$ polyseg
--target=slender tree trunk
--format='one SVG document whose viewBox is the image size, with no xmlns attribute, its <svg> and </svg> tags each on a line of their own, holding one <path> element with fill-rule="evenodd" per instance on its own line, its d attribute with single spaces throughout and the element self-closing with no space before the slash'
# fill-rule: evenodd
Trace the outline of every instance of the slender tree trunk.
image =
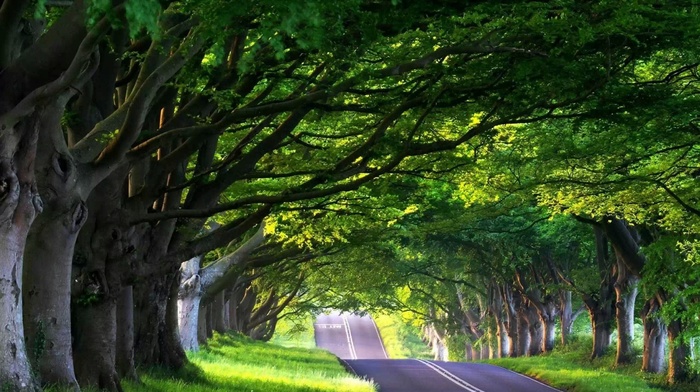
<svg viewBox="0 0 700 392">
<path fill-rule="evenodd" d="M 635 352 L 632 344 L 634 337 L 634 310 L 636 298 L 638 292 L 637 285 L 639 279 L 631 274 L 629 270 L 622 261 L 618 258 L 617 264 L 618 268 L 617 279 L 615 283 L 616 301 L 616 316 L 618 335 L 617 343 L 616 366 L 630 363 L 634 360 Z"/>
<path fill-rule="evenodd" d="M 644 328 L 644 346 L 642 360 L 642 371 L 652 373 L 662 373 L 666 368 L 666 348 L 667 330 L 666 325 L 660 317 L 658 313 L 660 308 L 659 302 L 656 298 L 652 298 L 645 303 L 642 313 Z"/>
<path fill-rule="evenodd" d="M 117 303 L 117 327 L 116 350 L 116 365 L 117 371 L 120 377 L 131 380 L 138 381 L 138 376 L 135 368 L 134 353 L 134 324 L 133 319 L 134 315 L 133 290 L 133 286 L 128 286 L 123 289 Z"/>
</svg>

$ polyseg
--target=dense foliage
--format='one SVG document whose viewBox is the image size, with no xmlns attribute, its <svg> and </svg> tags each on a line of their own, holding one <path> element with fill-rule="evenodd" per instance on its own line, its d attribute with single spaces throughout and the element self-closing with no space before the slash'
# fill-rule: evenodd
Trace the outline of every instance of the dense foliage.
<svg viewBox="0 0 700 392">
<path fill-rule="evenodd" d="M 579 304 L 589 313 L 594 334 L 592 356 L 601 356 L 616 329 L 620 365 L 633 355 L 630 332 L 636 315 L 644 317 L 646 371 L 664 370 L 666 334 L 670 343 L 669 380 L 691 380 L 690 341 L 698 333 L 697 224 L 697 74 L 700 21 L 694 1 L 470 1 L 211 1 L 0 0 L 0 326 L 0 383 L 16 390 L 35 390 L 47 384 L 120 390 L 120 378 L 136 378 L 136 365 L 180 368 L 188 361 L 182 348 L 195 349 L 214 330 L 234 329 L 257 339 L 270 339 L 279 319 L 322 307 L 409 309 L 437 344 L 465 349 L 467 357 L 530 355 L 553 349 L 557 325 L 564 345 Z"/>
</svg>

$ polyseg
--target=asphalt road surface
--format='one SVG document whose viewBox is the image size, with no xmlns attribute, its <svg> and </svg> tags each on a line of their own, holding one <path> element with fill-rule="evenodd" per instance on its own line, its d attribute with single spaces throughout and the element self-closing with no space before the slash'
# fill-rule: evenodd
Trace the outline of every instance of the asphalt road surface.
<svg viewBox="0 0 700 392">
<path fill-rule="evenodd" d="M 558 390 L 530 378 L 500 367 L 486 364 L 453 362 L 430 361 L 415 359 L 392 360 L 388 359 L 375 324 L 370 317 L 335 312 L 328 315 L 320 315 L 314 325 L 317 346 L 329 350 L 345 362 L 350 369 L 358 375 L 375 381 L 379 386 L 379 392 L 554 392 Z"/>
</svg>

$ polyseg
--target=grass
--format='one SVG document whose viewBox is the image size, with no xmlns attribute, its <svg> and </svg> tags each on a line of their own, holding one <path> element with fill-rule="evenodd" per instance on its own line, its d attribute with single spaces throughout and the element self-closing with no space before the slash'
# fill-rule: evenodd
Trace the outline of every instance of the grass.
<svg viewBox="0 0 700 392">
<path fill-rule="evenodd" d="M 298 348 L 289 348 L 267 343 L 255 342 L 242 336 L 218 335 L 208 343 L 208 347 L 189 355 L 191 363 L 188 368 L 176 374 L 166 372 L 152 371 L 142 375 L 142 384 L 126 383 L 124 390 L 128 392 L 174 392 L 178 391 L 197 392 L 231 392 L 235 391 L 290 392 L 328 392 L 332 391 L 355 392 L 370 392 L 375 390 L 372 384 L 348 374 L 333 355 L 322 350 Z"/>
<path fill-rule="evenodd" d="M 562 390 L 573 392 L 623 392 L 674 391 L 700 391 L 700 385 L 682 385 L 670 387 L 664 382 L 664 375 L 653 375 L 643 373 L 639 370 L 641 366 L 640 357 L 635 363 L 615 368 L 614 363 L 615 351 L 613 345 L 604 357 L 593 360 L 589 358 L 592 341 L 590 337 L 574 337 L 573 341 L 565 348 L 558 347 L 553 352 L 534 357 L 492 359 L 484 362 L 504 367 L 529 376 L 536 378 Z"/>
<path fill-rule="evenodd" d="M 418 328 L 405 322 L 402 318 L 400 314 L 377 314 L 373 316 L 379 330 L 386 350 L 389 357 L 393 359 L 413 358 L 432 359 L 432 355 L 426 343 L 421 340 Z"/>
<path fill-rule="evenodd" d="M 284 318 L 278 322 L 275 333 L 270 343 L 285 347 L 304 348 L 312 349 L 316 347 L 313 324 L 314 320 L 313 315 L 307 314 L 306 316 L 292 320 Z"/>
</svg>

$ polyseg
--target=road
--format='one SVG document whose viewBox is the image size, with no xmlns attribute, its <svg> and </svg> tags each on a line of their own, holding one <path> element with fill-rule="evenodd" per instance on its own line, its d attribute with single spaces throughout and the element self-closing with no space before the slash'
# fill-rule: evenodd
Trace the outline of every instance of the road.
<svg viewBox="0 0 700 392">
<path fill-rule="evenodd" d="M 367 316 L 362 317 L 350 314 L 334 312 L 327 315 L 320 315 L 314 325 L 317 346 L 329 350 L 345 362 L 348 368 L 360 376 L 374 380 L 379 386 L 379 392 L 549 392 L 557 392 L 558 390 L 530 378 L 503 368 L 487 364 L 454 362 L 429 361 L 416 359 L 393 360 L 388 359 L 378 331 L 372 319 Z"/>
</svg>

